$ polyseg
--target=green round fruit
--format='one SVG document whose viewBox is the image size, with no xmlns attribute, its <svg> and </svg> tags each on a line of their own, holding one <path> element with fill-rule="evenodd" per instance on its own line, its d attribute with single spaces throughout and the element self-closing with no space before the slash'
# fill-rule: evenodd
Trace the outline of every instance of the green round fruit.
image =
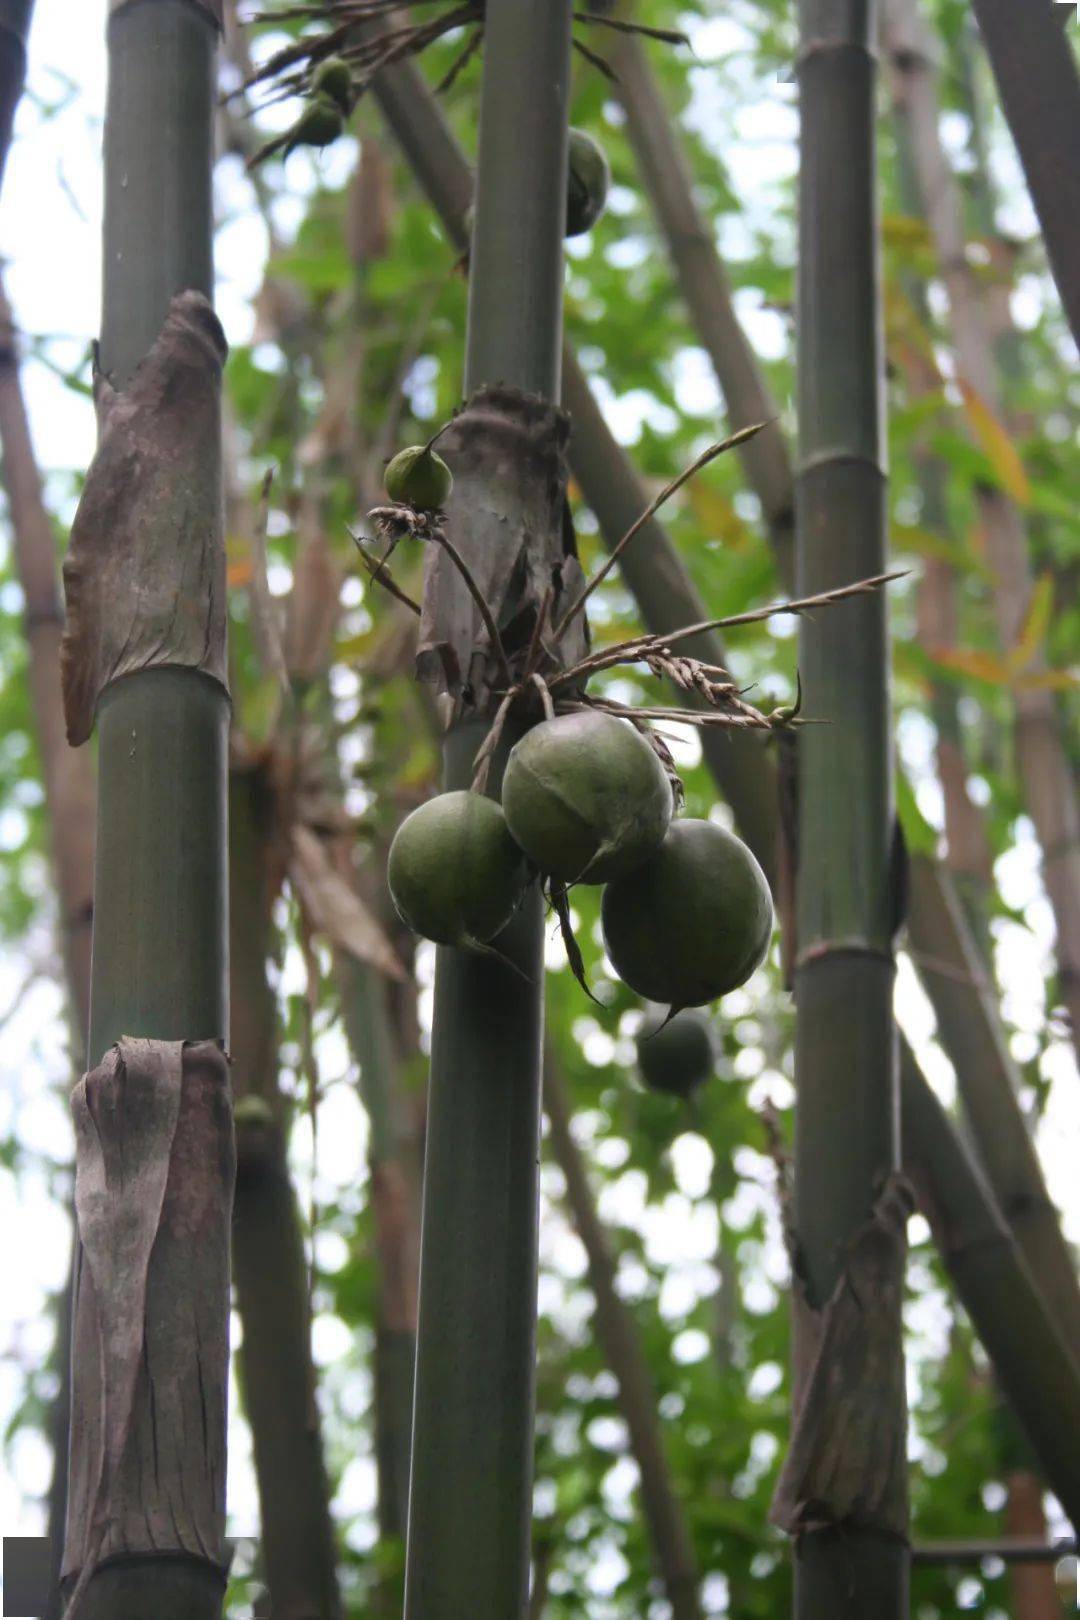
<svg viewBox="0 0 1080 1620">
<path fill-rule="evenodd" d="M 289 151 L 298 146 L 307 146 L 320 149 L 332 144 L 344 131 L 344 121 L 340 108 L 327 97 L 320 96 L 309 104 L 292 129 L 288 143 Z"/>
<path fill-rule="evenodd" d="M 403 921 L 416 933 L 439 944 L 473 948 L 485 945 L 509 922 L 521 900 L 529 878 L 525 859 L 510 835 L 502 811 L 496 802 L 466 790 L 442 794 L 413 811 L 398 828 L 388 856 L 388 882 L 394 904 Z"/>
<path fill-rule="evenodd" d="M 640 869 L 604 889 L 601 911 L 604 940 L 612 965 L 631 989 L 655 1002 L 681 1008 L 707 1004 L 744 983 L 764 959 L 771 938 L 773 914 L 768 884 L 752 852 L 736 837 L 711 821 L 687 819 L 673 822 L 658 852 Z"/>
<path fill-rule="evenodd" d="M 417 510 L 437 510 L 445 507 L 453 487 L 453 477 L 445 461 L 437 454 L 425 446 L 411 446 L 396 454 L 386 467 L 384 481 L 387 492 L 393 501 L 409 505 Z"/>
<path fill-rule="evenodd" d="M 673 798 L 670 783 L 654 750 L 634 727 L 608 713 L 584 710 L 541 723 L 526 733 L 511 751 L 504 774 L 502 800 L 510 833 L 540 871 L 564 882 L 604 883 L 638 868 L 658 848 L 672 818 Z"/>
<path fill-rule="evenodd" d="M 342 113 L 347 115 L 351 111 L 353 98 L 353 83 L 351 70 L 346 62 L 338 56 L 330 56 L 320 63 L 313 75 L 312 87 L 315 94 L 326 96 L 335 103 Z"/>
<path fill-rule="evenodd" d="M 652 1089 L 685 1098 L 713 1075 L 717 1053 L 711 1019 L 697 1009 L 685 1009 L 664 1021 L 663 1015 L 653 1015 L 645 1020 L 637 1036 L 637 1062 L 642 1079 Z"/>
<path fill-rule="evenodd" d="M 571 237 L 585 233 L 595 225 L 603 213 L 610 187 L 611 175 L 607 158 L 602 148 L 594 138 L 580 129 L 570 128 L 569 138 L 567 209 L 565 235 Z"/>
</svg>

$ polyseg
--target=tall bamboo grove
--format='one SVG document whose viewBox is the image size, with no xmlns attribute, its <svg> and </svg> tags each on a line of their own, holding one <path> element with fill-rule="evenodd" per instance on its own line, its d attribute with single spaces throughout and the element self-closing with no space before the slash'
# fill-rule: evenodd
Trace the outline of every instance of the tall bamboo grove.
<svg viewBox="0 0 1080 1620">
<path fill-rule="evenodd" d="M 796 964 L 795 1407 L 791 1443 L 774 1502 L 773 1516 L 796 1537 L 795 1614 L 802 1620 L 898 1620 L 907 1614 L 908 1567 L 904 1392 L 900 1314 L 907 1198 L 899 1180 L 897 1060 L 892 1012 L 895 905 L 885 596 L 878 594 L 802 622 L 799 657 L 807 714 L 829 717 L 800 734 Z M 799 593 L 833 587 L 884 569 L 886 474 L 883 423 L 883 360 L 875 170 L 875 6 L 872 0 L 800 0 L 801 171 L 799 192 L 797 578 Z"/>
<path fill-rule="evenodd" d="M 61 658 L 68 738 L 77 746 L 98 730 L 99 798 L 88 1074 L 75 1089 L 77 1254 L 75 1281 L 72 1420 L 64 1580 L 70 1615 L 100 1620 L 218 1620 L 222 1604 L 232 1125 L 224 1047 L 227 1038 L 225 829 L 227 724 L 219 393 L 225 341 L 213 311 L 211 155 L 220 0 L 113 0 L 108 21 L 109 81 L 105 133 L 104 309 L 96 385 L 100 441 L 75 521 L 65 572 L 67 622 Z"/>
</svg>

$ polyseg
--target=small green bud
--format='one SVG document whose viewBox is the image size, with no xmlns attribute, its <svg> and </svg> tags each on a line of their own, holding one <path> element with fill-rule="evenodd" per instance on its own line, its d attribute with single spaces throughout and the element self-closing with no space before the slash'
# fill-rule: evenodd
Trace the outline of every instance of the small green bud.
<svg viewBox="0 0 1080 1620">
<path fill-rule="evenodd" d="M 595 225 L 604 211 L 611 180 L 610 168 L 604 150 L 593 137 L 578 128 L 570 128 L 569 139 L 567 210 L 565 234 L 570 237 L 585 233 Z"/>
<path fill-rule="evenodd" d="M 346 62 L 338 56 L 331 56 L 319 64 L 313 76 L 312 84 L 315 95 L 327 97 L 335 103 L 342 113 L 346 115 L 351 111 L 353 99 L 353 83 L 351 70 Z"/>
<path fill-rule="evenodd" d="M 453 488 L 453 477 L 445 461 L 427 446 L 413 446 L 400 451 L 388 464 L 385 471 L 385 487 L 392 500 L 408 505 L 417 510 L 436 510 L 445 507 Z"/>
</svg>

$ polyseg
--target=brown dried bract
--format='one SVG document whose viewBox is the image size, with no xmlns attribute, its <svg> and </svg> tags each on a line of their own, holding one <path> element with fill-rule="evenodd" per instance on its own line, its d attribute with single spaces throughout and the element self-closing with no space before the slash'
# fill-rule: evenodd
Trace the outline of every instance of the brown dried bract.
<svg viewBox="0 0 1080 1620">
<path fill-rule="evenodd" d="M 216 1044 L 124 1038 L 74 1088 L 72 1103 L 76 1134 L 76 1208 L 79 1242 L 74 1298 L 72 1419 L 68 1508 L 63 1575 L 73 1586 L 66 1615 L 71 1619 L 100 1560 L 135 1553 L 186 1554 L 221 1570 L 223 1563 L 230 1217 L 234 1171 L 234 1145 L 226 1058 Z"/>
<path fill-rule="evenodd" d="M 868 1222 L 851 1244 L 843 1272 L 824 1310 L 814 1310 L 796 1276 L 793 1289 L 796 1354 L 795 1418 L 789 1451 L 779 1477 L 770 1512 L 771 1521 L 795 1537 L 809 1530 L 857 1524 L 905 1539 L 908 1532 L 906 1477 L 906 1405 L 901 1340 L 901 1316 L 907 1220 L 914 1203 L 908 1183 L 896 1174 L 886 1184 Z"/>
<path fill-rule="evenodd" d="M 548 601 L 554 623 L 582 588 L 583 579 L 567 517 L 565 451 L 570 419 L 549 403 L 505 386 L 480 388 L 445 432 L 441 449 L 455 476 L 444 531 L 486 604 L 514 676 L 524 671 L 542 605 Z M 416 673 L 478 709 L 487 708 L 493 689 L 505 686 L 505 671 L 487 633 L 474 594 L 445 545 L 431 548 L 425 575 Z M 582 657 L 587 650 L 582 618 L 557 658 L 546 643 L 541 650 L 542 667 L 549 672 Z"/>
<path fill-rule="evenodd" d="M 113 679 L 153 667 L 180 665 L 198 670 L 226 685 L 226 612 L 221 483 L 220 388 L 227 347 L 223 331 L 206 297 L 188 290 L 173 299 L 158 338 L 124 390 L 116 391 L 100 372 L 94 379 L 100 438 L 72 528 L 70 549 L 63 570 L 68 619 L 61 649 L 61 673 L 68 740 L 76 746 L 89 738 L 100 694 Z"/>
</svg>

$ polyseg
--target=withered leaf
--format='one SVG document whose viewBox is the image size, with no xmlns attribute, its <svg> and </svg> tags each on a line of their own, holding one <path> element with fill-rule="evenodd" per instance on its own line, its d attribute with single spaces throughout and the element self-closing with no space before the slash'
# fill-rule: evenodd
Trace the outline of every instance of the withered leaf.
<svg viewBox="0 0 1080 1620">
<path fill-rule="evenodd" d="M 906 1479 L 906 1409 L 901 1327 L 906 1221 L 914 1203 L 904 1178 L 893 1176 L 885 1186 L 869 1221 L 851 1244 L 843 1272 L 828 1303 L 820 1312 L 811 1306 L 797 1277 L 793 1288 L 796 1349 L 795 1414 L 791 1442 L 773 1498 L 769 1519 L 793 1536 L 812 1528 L 859 1524 L 905 1539 L 908 1531 Z"/>
<path fill-rule="evenodd" d="M 310 828 L 298 823 L 293 829 L 288 874 L 309 926 L 360 961 L 398 980 L 405 978 L 404 969 L 379 923 L 354 890 L 334 868 L 324 843 Z"/>
</svg>

